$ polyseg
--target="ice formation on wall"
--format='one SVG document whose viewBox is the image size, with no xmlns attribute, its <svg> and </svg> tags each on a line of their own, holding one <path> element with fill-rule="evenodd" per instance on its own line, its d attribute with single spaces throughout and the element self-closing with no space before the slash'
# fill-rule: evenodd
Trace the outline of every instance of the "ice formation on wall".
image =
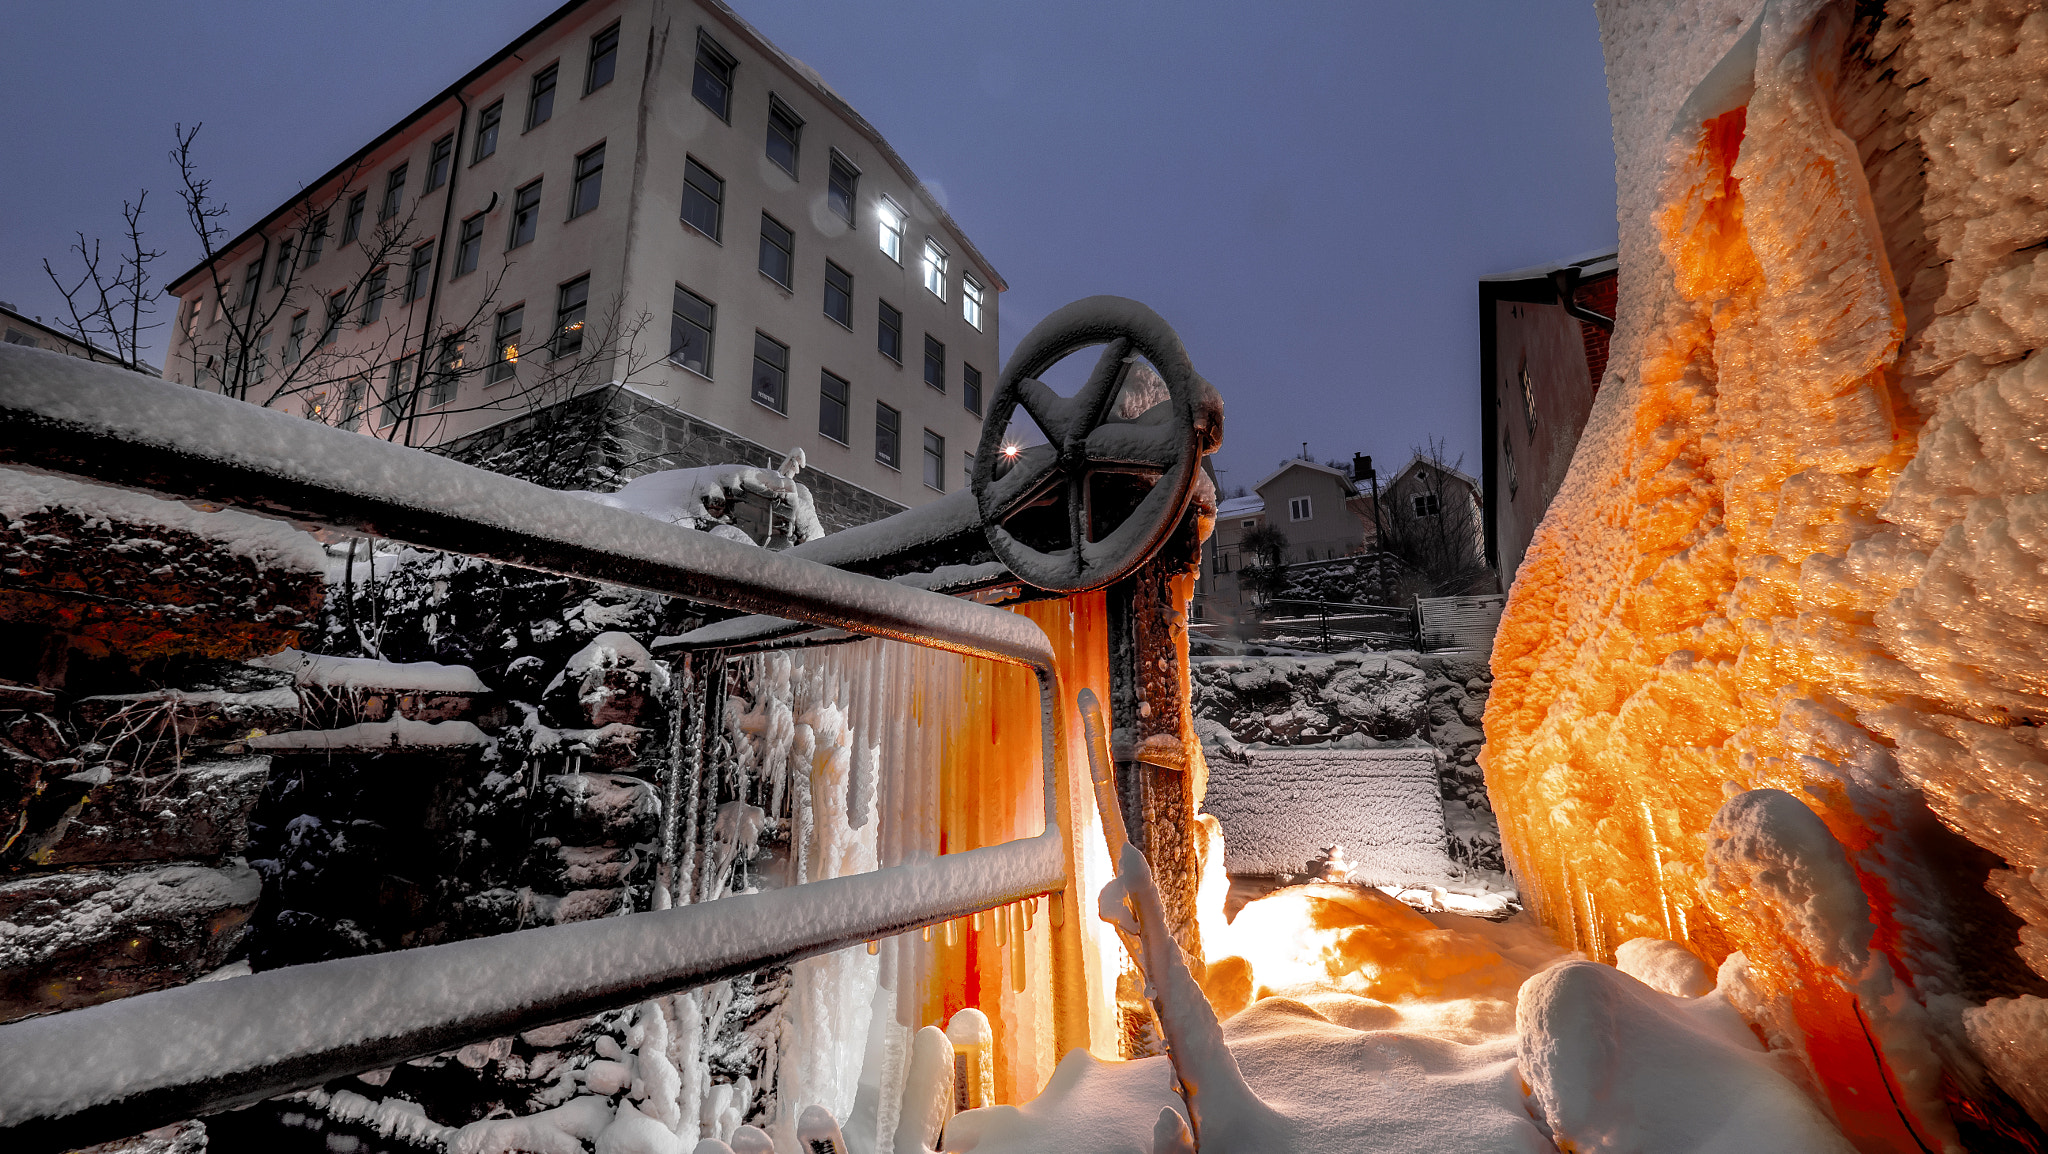
<svg viewBox="0 0 2048 1154">
<path fill-rule="evenodd" d="M 1962 1117 L 1985 1089 L 1962 1026 L 1987 994 L 2039 991 L 2014 956 L 2048 976 L 2048 745 L 2037 726 L 2048 714 L 2048 379 L 2048 174 L 2048 12 L 2007 0 L 1859 5 L 1743 0 L 1652 4 L 1613 0 L 1600 5 L 1619 153 L 1623 278 L 1616 352 L 1570 474 L 1517 576 L 1495 650 L 1484 765 L 1524 896 L 1568 942 L 1604 959 L 1634 936 L 1676 939 L 1714 959 L 1745 951 L 1751 1014 L 1812 1068 L 1860 1149 L 1954 1144 L 1944 1097 Z M 2004 860 L 1989 885 L 2027 925 L 2005 942 L 1959 941 L 1950 928 L 1981 919 L 1986 868 L 1927 814 Z M 2015 1098 L 2039 1100 L 2042 1075 L 2009 1040 L 1975 1052 Z M 2004 1011 L 2003 1030 L 2037 1029 L 2040 1017 Z M 1843 846 L 1839 871 L 1811 835 Z M 1760 892 L 1766 877 L 1810 891 Z M 1723 802 L 1751 789 L 1783 800 Z M 1799 862 L 1789 884 L 1767 861 Z"/>
</svg>

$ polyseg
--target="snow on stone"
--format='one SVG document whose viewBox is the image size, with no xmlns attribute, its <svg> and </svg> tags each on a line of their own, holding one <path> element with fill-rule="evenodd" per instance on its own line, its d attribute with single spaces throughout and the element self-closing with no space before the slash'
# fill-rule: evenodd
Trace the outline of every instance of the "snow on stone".
<svg viewBox="0 0 2048 1154">
<path fill-rule="evenodd" d="M 723 529 L 739 534 L 736 539 L 755 544 L 729 523 L 727 509 L 746 494 L 760 495 L 780 504 L 790 523 L 790 541 L 798 544 L 825 536 L 810 491 L 782 471 L 742 465 L 713 465 L 660 471 L 638 475 L 614 493 L 575 491 L 575 495 L 597 503 L 634 512 L 675 525 L 712 531 Z M 801 469 L 801 450 L 795 464 Z"/>
<path fill-rule="evenodd" d="M 373 689 L 406 692 L 464 694 L 482 694 L 490 691 L 468 666 L 446 665 L 427 661 L 403 663 L 305 653 L 293 648 L 279 653 L 253 659 L 248 664 L 294 674 L 297 685 L 341 689 Z"/>
<path fill-rule="evenodd" d="M 1222 823 L 1230 874 L 1292 874 L 1304 872 L 1308 861 L 1330 846 L 1342 846 L 1355 865 L 1351 877 L 1371 885 L 1445 881 L 1458 872 L 1445 853 L 1446 838 L 1438 782 L 1438 753 L 1432 748 L 1356 749 L 1304 747 L 1272 748 L 1243 746 L 1243 760 L 1218 758 L 1209 761 L 1209 784 L 1203 807 Z"/>
<path fill-rule="evenodd" d="M 400 718 L 383 722 L 363 723 L 332 730 L 308 730 L 262 735 L 246 742 L 253 751 L 272 752 L 291 750 L 372 750 L 395 747 L 451 747 L 488 745 L 490 740 L 478 727 L 467 721 L 424 722 Z"/>
<path fill-rule="evenodd" d="M 0 467 L 0 516 L 13 521 L 47 510 L 63 510 L 95 523 L 143 528 L 152 527 L 187 533 L 215 542 L 266 567 L 323 573 L 327 561 L 318 541 L 309 534 L 279 522 L 229 509 L 190 504 L 57 476 Z"/>
<path fill-rule="evenodd" d="M 13 916 L 0 920 L 0 970 L 25 969 L 148 923 L 170 924 L 199 923 L 228 907 L 254 907 L 262 888 L 257 873 L 237 860 L 215 867 L 192 864 L 174 864 L 151 869 L 119 872 L 81 871 L 59 876 L 54 891 L 49 877 L 29 877 L 0 884 L 0 906 Z M 43 895 L 43 900 L 26 906 L 12 890 Z M 62 899 L 61 909 L 48 904 L 51 898 Z"/>
</svg>

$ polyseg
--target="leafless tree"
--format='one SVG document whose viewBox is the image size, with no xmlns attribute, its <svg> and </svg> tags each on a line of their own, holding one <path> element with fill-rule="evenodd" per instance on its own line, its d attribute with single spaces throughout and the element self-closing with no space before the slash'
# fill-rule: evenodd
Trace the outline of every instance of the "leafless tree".
<svg viewBox="0 0 2048 1154">
<path fill-rule="evenodd" d="M 1430 596 L 1469 594 L 1491 586 L 1494 574 L 1484 561 L 1479 507 L 1475 493 L 1461 475 L 1462 457 L 1451 461 L 1444 439 L 1433 436 L 1413 451 L 1423 467 L 1410 472 L 1402 483 L 1400 499 L 1390 507 L 1382 529 L 1383 548 L 1409 566 L 1411 576 L 1403 591 Z"/>
<path fill-rule="evenodd" d="M 101 241 L 78 232 L 71 249 L 81 263 L 78 276 L 67 285 L 45 257 L 42 263 L 45 273 L 66 301 L 69 322 L 64 326 L 98 358 L 105 353 L 109 359 L 138 365 L 142 333 L 161 327 L 161 322 L 146 323 L 163 291 L 152 282 L 148 266 L 164 254 L 144 244 L 142 223 L 148 192 L 144 188 L 133 202 L 123 200 L 125 250 L 115 257 L 113 270 L 106 270 Z"/>
<path fill-rule="evenodd" d="M 1247 558 L 1239 573 L 1239 586 L 1253 595 L 1255 605 L 1262 609 L 1289 584 L 1286 557 L 1289 541 L 1284 531 L 1272 525 L 1263 523 L 1241 536 L 1240 545 Z"/>
</svg>

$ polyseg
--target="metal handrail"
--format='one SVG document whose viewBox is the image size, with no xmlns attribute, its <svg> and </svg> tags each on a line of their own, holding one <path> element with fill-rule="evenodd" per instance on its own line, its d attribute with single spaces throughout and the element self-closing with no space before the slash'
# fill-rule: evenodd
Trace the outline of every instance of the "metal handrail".
<svg viewBox="0 0 2048 1154">
<path fill-rule="evenodd" d="M 1073 859 L 1056 814 L 1067 744 L 1052 644 L 1035 623 L 1011 613 L 716 538 L 408 448 L 107 366 L 15 346 L 0 346 L 0 462 L 292 521 L 918 644 L 1032 668 L 1040 688 L 1045 828 L 1039 836 L 907 866 L 700 905 L 304 966 L 169 990 L 0 1026 L 0 1132 L 10 1150 L 57 1149 L 92 1143 L 419 1057 L 960 916 L 1066 886 Z M 1055 1030 L 1061 1050 L 1086 1042 L 1086 1007 L 1072 1005 L 1081 955 L 1072 920 L 1055 947 Z M 511 952 L 559 961 L 573 981 L 546 986 L 508 978 L 502 965 L 480 982 L 478 964 Z M 330 985 L 358 992 L 344 1023 L 323 1029 L 308 1018 L 315 992 Z M 223 1008 L 243 1008 L 227 1030 Z"/>
</svg>

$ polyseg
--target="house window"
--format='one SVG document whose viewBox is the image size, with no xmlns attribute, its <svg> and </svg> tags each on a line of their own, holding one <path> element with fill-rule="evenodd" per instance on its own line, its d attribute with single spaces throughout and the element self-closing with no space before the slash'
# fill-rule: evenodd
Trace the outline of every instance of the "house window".
<svg viewBox="0 0 2048 1154">
<path fill-rule="evenodd" d="M 761 221 L 759 259 L 759 270 L 785 288 L 790 287 L 792 281 L 794 236 L 792 232 L 773 218 L 764 213 Z"/>
<path fill-rule="evenodd" d="M 577 157 L 572 185 L 570 219 L 574 219 L 596 208 L 599 204 L 606 146 L 600 144 Z"/>
<path fill-rule="evenodd" d="M 610 83 L 614 77 L 620 34 L 619 25 L 614 25 L 592 37 L 584 91 L 586 95 Z"/>
<path fill-rule="evenodd" d="M 780 413 L 786 412 L 788 357 L 788 347 L 757 331 L 753 359 L 752 400 Z"/>
<path fill-rule="evenodd" d="M 710 374 L 712 337 L 715 327 L 715 305 L 677 284 L 674 291 L 669 359 L 682 366 L 708 378 Z"/>
<path fill-rule="evenodd" d="M 297 362 L 303 354 L 304 339 L 308 321 L 308 313 L 302 310 L 291 319 L 284 355 L 286 362 Z"/>
<path fill-rule="evenodd" d="M 1506 467 L 1508 489 L 1510 497 L 1514 496 L 1518 489 L 1518 480 L 1516 466 L 1512 446 L 1512 437 L 1504 432 L 1502 439 L 1503 454 Z"/>
<path fill-rule="evenodd" d="M 700 29 L 692 90 L 694 96 L 722 119 L 730 123 L 730 98 L 736 59 Z"/>
<path fill-rule="evenodd" d="M 924 287 L 941 300 L 945 300 L 947 281 L 948 253 L 934 240 L 928 237 L 925 243 L 921 262 Z"/>
<path fill-rule="evenodd" d="M 853 280 L 852 275 L 829 260 L 826 264 L 824 283 L 824 314 L 846 328 L 851 329 Z"/>
<path fill-rule="evenodd" d="M 523 304 L 503 311 L 497 315 L 493 334 L 492 361 L 486 375 L 486 384 L 494 385 L 513 378 L 519 356 L 521 335 L 523 327 Z"/>
<path fill-rule="evenodd" d="M 926 486 L 938 491 L 944 491 L 944 477 L 943 464 L 945 444 L 943 437 L 929 429 L 925 429 L 923 437 L 923 481 Z"/>
<path fill-rule="evenodd" d="M 533 76 L 524 130 L 532 130 L 551 118 L 557 81 L 558 69 L 557 65 L 550 65 Z"/>
<path fill-rule="evenodd" d="M 537 180 L 516 191 L 512 215 L 510 242 L 508 248 L 515 249 L 535 239 L 542 188 L 542 182 Z"/>
<path fill-rule="evenodd" d="M 459 236 L 458 249 L 453 276 L 458 277 L 474 271 L 478 265 L 485 220 L 484 214 L 478 213 L 463 221 Z"/>
<path fill-rule="evenodd" d="M 1440 511 L 1440 502 L 1437 494 L 1431 493 L 1415 494 L 1411 499 L 1411 506 L 1414 516 L 1419 517 L 1436 516 Z"/>
<path fill-rule="evenodd" d="M 358 192 L 350 200 L 346 209 L 342 234 L 340 239 L 343 244 L 356 241 L 359 237 L 365 210 L 367 192 Z"/>
<path fill-rule="evenodd" d="M 392 362 L 389 370 L 386 395 L 379 413 L 378 428 L 390 428 L 400 420 L 410 403 L 411 378 L 413 367 L 412 358 L 408 356 Z"/>
<path fill-rule="evenodd" d="M 1295 522 L 1310 520 L 1313 516 L 1311 498 L 1307 496 L 1289 498 L 1289 511 L 1290 521 Z"/>
<path fill-rule="evenodd" d="M 684 222 L 715 241 L 721 238 L 724 181 L 699 164 L 694 158 L 686 157 L 685 186 L 683 191 L 681 217 Z"/>
<path fill-rule="evenodd" d="M 30 334 L 14 328 L 8 328 L 5 332 L 5 339 L 6 343 L 35 348 L 40 347 L 34 338 Z"/>
<path fill-rule="evenodd" d="M 878 204 L 879 240 L 881 251 L 891 260 L 901 263 L 901 258 L 904 224 L 904 215 L 892 200 L 884 196 Z"/>
<path fill-rule="evenodd" d="M 882 300 L 878 305 L 878 348 L 881 353 L 900 364 L 902 359 L 902 315 L 900 311 Z"/>
<path fill-rule="evenodd" d="M 924 336 L 924 377 L 925 383 L 941 392 L 945 392 L 945 346 L 929 334 Z"/>
<path fill-rule="evenodd" d="M 365 282 L 364 295 L 360 317 L 360 324 L 366 326 L 379 319 L 383 302 L 388 290 L 388 268 L 381 266 L 372 271 Z"/>
<path fill-rule="evenodd" d="M 350 378 L 346 385 L 337 421 L 339 427 L 352 428 L 361 417 L 364 398 L 367 393 L 370 379 L 368 373 L 362 373 Z"/>
<path fill-rule="evenodd" d="M 841 444 L 849 443 L 850 387 L 848 382 L 828 371 L 821 371 L 819 423 L 819 433 Z"/>
<path fill-rule="evenodd" d="M 983 413 L 982 374 L 975 366 L 963 364 L 963 406 L 970 412 L 978 416 Z"/>
<path fill-rule="evenodd" d="M 327 299 L 327 313 L 318 344 L 323 347 L 334 343 L 338 336 L 346 306 L 347 293 L 344 289 L 333 294 Z"/>
<path fill-rule="evenodd" d="M 1536 430 L 1537 421 L 1535 405 L 1533 381 L 1525 362 L 1519 370 L 1519 381 L 1528 437 L 1532 439 Z"/>
<path fill-rule="evenodd" d="M 583 346 L 585 317 L 588 299 L 589 280 L 587 274 L 559 287 L 552 356 L 557 357 L 569 356 L 580 352 Z"/>
<path fill-rule="evenodd" d="M 792 177 L 797 177 L 798 148 L 803 121 L 771 94 L 766 141 L 766 156 Z"/>
<path fill-rule="evenodd" d="M 900 469 L 900 415 L 897 410 L 877 401 L 875 429 L 876 460 L 892 469 Z"/>
<path fill-rule="evenodd" d="M 851 226 L 855 223 L 855 201 L 859 172 L 852 164 L 836 152 L 832 153 L 828 181 L 828 207 Z"/>
<path fill-rule="evenodd" d="M 289 278 L 293 267 L 294 243 L 289 237 L 280 241 L 273 278 L 273 287 L 282 287 Z"/>
<path fill-rule="evenodd" d="M 237 301 L 237 309 L 243 308 L 256 297 L 265 263 L 260 257 L 252 263 L 247 270 L 242 289 Z"/>
<path fill-rule="evenodd" d="M 401 204 L 408 166 L 404 164 L 400 164 L 388 174 L 386 190 L 380 205 L 378 221 L 385 221 L 397 215 Z"/>
<path fill-rule="evenodd" d="M 427 389 L 426 408 L 436 408 L 446 404 L 454 399 L 460 375 L 466 365 L 467 342 L 455 337 L 447 337 L 442 340 L 437 361 L 437 367 Z"/>
<path fill-rule="evenodd" d="M 429 241 L 415 247 L 412 251 L 405 289 L 405 302 L 411 303 L 426 295 L 431 274 L 431 267 L 436 243 Z"/>
<path fill-rule="evenodd" d="M 963 453 L 963 469 L 962 474 L 963 482 L 971 482 L 974 474 L 976 458 L 973 453 Z"/>
<path fill-rule="evenodd" d="M 964 273 L 962 282 L 963 304 L 963 318 L 973 327 L 980 331 L 983 327 L 984 287 L 972 273 Z"/>
<path fill-rule="evenodd" d="M 325 213 L 321 213 L 312 220 L 309 226 L 305 246 L 304 267 L 310 267 L 318 263 L 323 255 L 325 239 L 329 228 L 329 216 Z"/>
<path fill-rule="evenodd" d="M 434 142 L 430 150 L 429 168 L 423 192 L 430 192 L 447 183 L 452 165 L 454 142 L 453 135 L 448 135 Z"/>
<path fill-rule="evenodd" d="M 503 112 L 503 100 L 501 99 L 482 110 L 479 117 L 472 164 L 494 154 L 497 147 Z"/>
</svg>

